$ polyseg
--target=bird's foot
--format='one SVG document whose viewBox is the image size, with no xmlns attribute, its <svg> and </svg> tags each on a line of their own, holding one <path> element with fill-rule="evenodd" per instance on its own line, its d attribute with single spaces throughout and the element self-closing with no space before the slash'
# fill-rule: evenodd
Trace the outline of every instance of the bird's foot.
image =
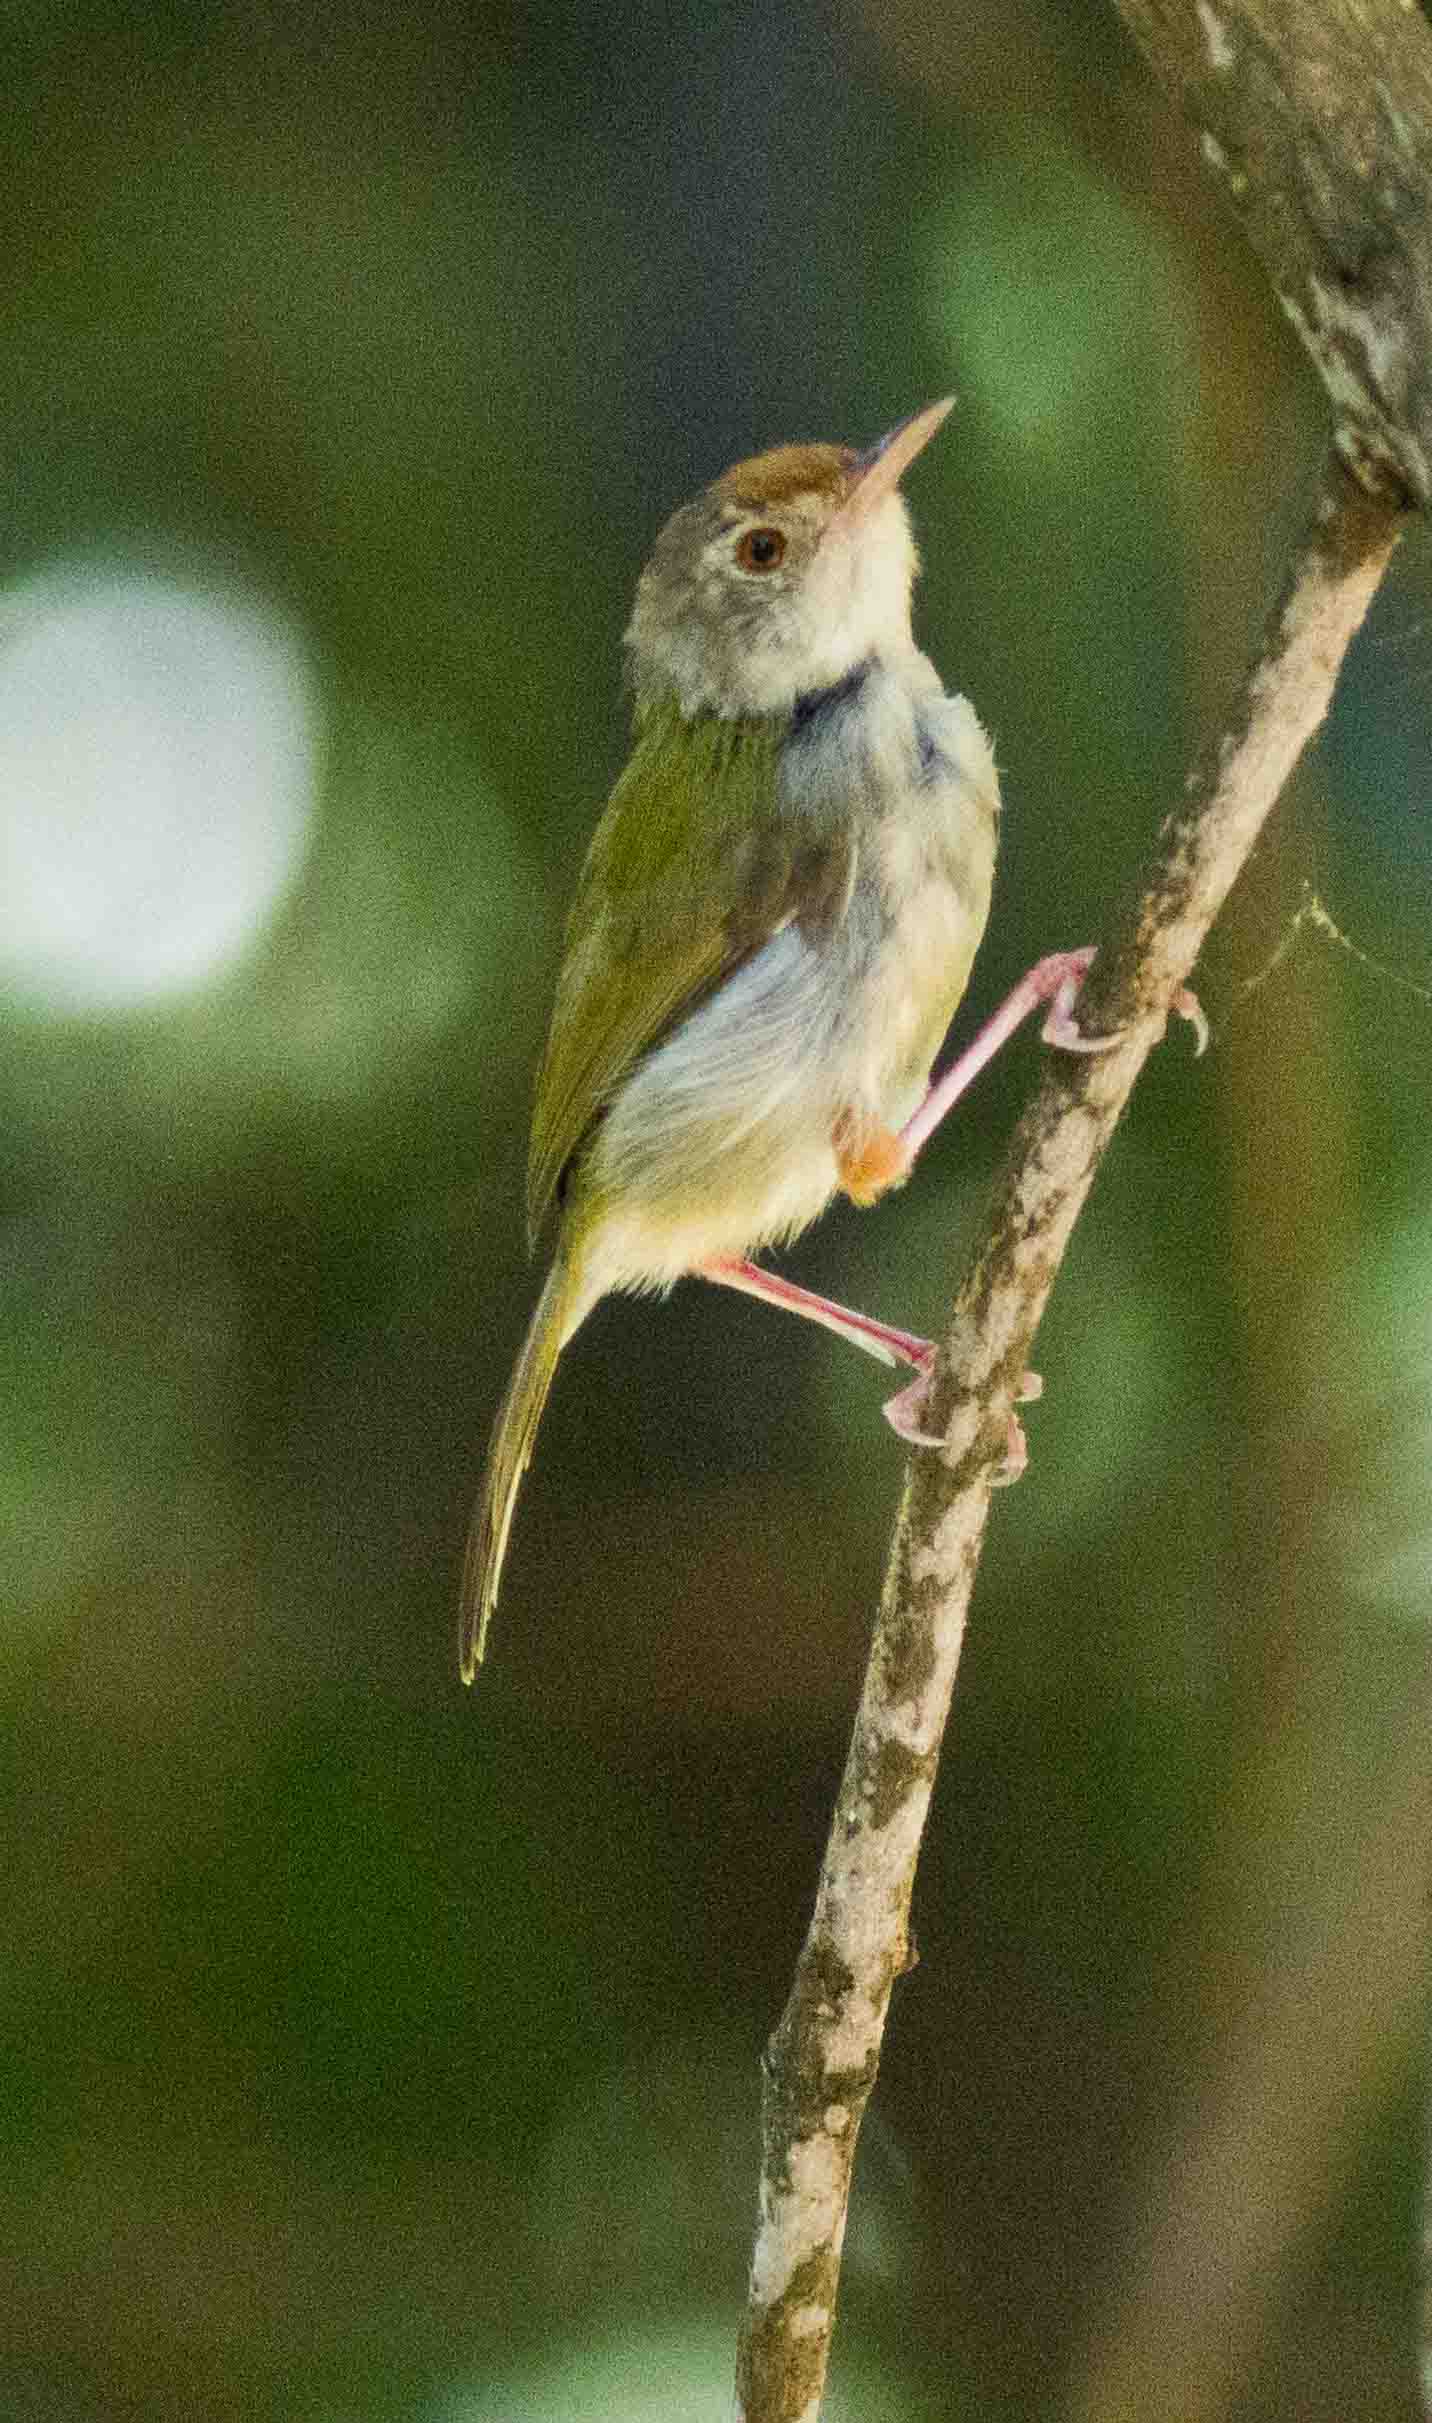
<svg viewBox="0 0 1432 2423">
<path fill-rule="evenodd" d="M 1047 1003 L 1042 1039 L 1056 1047 L 1078 1052 L 1103 1052 L 1122 1040 L 1121 1032 L 1103 1036 L 1085 1035 L 1074 1012 L 1078 989 L 1096 954 L 1092 945 L 1080 949 L 1050 954 L 1032 967 L 962 1053 L 928 1089 L 925 1099 L 900 1133 L 910 1167 L 930 1135 L 973 1080 L 1027 1016 Z M 1199 1054 L 1208 1042 L 1208 1024 L 1194 992 L 1183 987 L 1174 998 L 1171 1008 L 1194 1026 Z"/>
<path fill-rule="evenodd" d="M 1098 1053 L 1111 1048 L 1122 1039 L 1123 1029 L 1103 1036 L 1085 1036 L 1074 1013 L 1078 989 L 1096 954 L 1092 946 L 1054 955 L 1041 962 L 1034 974 L 1051 987 L 1047 995 L 1050 1005 L 1041 1031 L 1042 1041 L 1070 1052 Z M 1186 1020 L 1195 1030 L 1195 1056 L 1202 1056 L 1209 1042 L 1209 1023 L 1196 993 L 1190 987 L 1181 987 L 1171 1000 L 1171 1012 Z"/>
<path fill-rule="evenodd" d="M 748 1259 L 739 1257 L 717 1257 L 699 1267 L 699 1276 L 747 1294 L 823 1326 L 890 1367 L 904 1366 L 924 1372 L 935 1350 L 927 1339 L 842 1305 Z"/>
<path fill-rule="evenodd" d="M 945 1443 L 944 1435 L 924 1428 L 935 1351 L 932 1344 L 914 1380 L 885 1403 L 882 1411 L 893 1429 L 907 1444 L 941 1448 Z M 1009 1415 L 1005 1456 L 992 1476 L 992 1486 L 1007 1486 L 1021 1477 L 1028 1463 L 1028 1446 L 1023 1426 L 1016 1412 Z M 1016 1395 L 1019 1403 L 1035 1402 L 1043 1393 L 1043 1378 L 1035 1371 L 1024 1372 Z"/>
</svg>

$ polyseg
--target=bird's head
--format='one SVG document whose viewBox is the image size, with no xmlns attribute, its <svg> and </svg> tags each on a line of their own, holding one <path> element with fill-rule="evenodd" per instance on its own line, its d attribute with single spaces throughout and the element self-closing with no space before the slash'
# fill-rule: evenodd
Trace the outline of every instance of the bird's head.
<svg viewBox="0 0 1432 2423">
<path fill-rule="evenodd" d="M 668 521 L 641 576 L 627 637 L 639 705 L 674 696 L 683 713 L 753 716 L 788 712 L 796 700 L 841 682 L 858 664 L 910 648 L 910 592 L 918 560 L 899 483 L 905 471 L 943 422 L 953 401 L 947 398 L 914 415 L 865 451 L 825 444 L 788 444 L 734 466 Z"/>
</svg>

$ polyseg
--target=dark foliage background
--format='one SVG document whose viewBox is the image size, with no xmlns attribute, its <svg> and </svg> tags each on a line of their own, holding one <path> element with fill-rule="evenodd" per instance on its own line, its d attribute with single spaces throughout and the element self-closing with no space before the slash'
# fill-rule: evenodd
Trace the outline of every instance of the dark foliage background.
<svg viewBox="0 0 1432 2423">
<path fill-rule="evenodd" d="M 470 1698 L 454 1676 L 456 1562 L 488 1420 L 532 1297 L 519 1213 L 527 1099 L 573 874 L 625 742 L 618 651 L 632 580 L 665 512 L 733 458 L 786 436 L 863 437 L 952 386 L 961 409 L 916 476 L 926 644 L 995 730 L 1008 798 L 1002 872 L 968 1022 L 1044 949 L 1097 937 L 1254 636 L 1322 443 L 1323 408 L 1294 342 L 1107 10 L 1068 0 L 789 6 L 122 7 L 34 0 L 0 26 L 0 417 L 8 468 L 0 642 L 0 1266 L 6 1842 L 0 1898 L 0 2413 L 50 2423 L 158 2417 L 508 2423 L 723 2415 L 751 2214 L 758 2059 L 807 1910 L 900 1475 L 876 1373 L 826 1338 L 709 1291 L 603 1307 L 565 1366 L 523 1509 L 489 1667 Z M 863 2174 L 830 2413 L 871 2423 L 1032 2414 L 1410 2418 L 1432 1417 L 1432 1001 L 1307 929 L 1253 991 L 1310 883 L 1361 949 L 1415 986 L 1431 982 L 1432 562 L 1411 542 L 1353 657 L 1332 727 L 1281 809 L 1200 976 L 1217 1047 L 1159 1053 L 1090 1209 L 1042 1340 L 1031 1476 L 998 1504 Z M 909 1324 L 935 1324 L 1038 1047 L 1024 1040 L 886 1208 L 833 1213 L 790 1266 Z M 1164 2351 L 1138 2407 L 1108 2387 L 1144 2342 Z"/>
</svg>

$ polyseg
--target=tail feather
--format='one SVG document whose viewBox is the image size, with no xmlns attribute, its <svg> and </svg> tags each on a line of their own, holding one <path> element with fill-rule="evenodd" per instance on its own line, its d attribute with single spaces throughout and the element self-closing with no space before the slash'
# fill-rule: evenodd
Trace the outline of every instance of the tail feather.
<svg viewBox="0 0 1432 2423">
<path fill-rule="evenodd" d="M 587 1306 L 578 1307 L 565 1257 L 559 1253 L 540 1297 L 495 1422 L 485 1474 L 469 1532 L 463 1578 L 460 1619 L 460 1668 L 463 1682 L 470 1684 L 483 1657 L 489 1624 L 496 1601 L 518 1491 L 532 1455 L 536 1434 L 562 1348 Z"/>
</svg>

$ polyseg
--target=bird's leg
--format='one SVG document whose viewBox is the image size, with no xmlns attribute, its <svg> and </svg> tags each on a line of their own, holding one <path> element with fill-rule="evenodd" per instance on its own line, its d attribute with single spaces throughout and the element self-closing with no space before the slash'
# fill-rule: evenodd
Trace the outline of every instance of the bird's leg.
<svg viewBox="0 0 1432 2423">
<path fill-rule="evenodd" d="M 928 1089 L 923 1101 L 898 1134 L 847 1112 L 837 1124 L 833 1140 L 841 1188 L 856 1204 L 869 1205 L 891 1186 L 903 1183 L 928 1137 L 988 1062 L 1034 1010 L 1048 1002 L 1043 1039 L 1076 1052 L 1107 1050 L 1118 1037 L 1085 1038 L 1072 1015 L 1076 990 L 1096 954 L 1090 947 L 1048 955 L 1029 970 L 958 1058 Z"/>
<path fill-rule="evenodd" d="M 1045 956 L 1028 971 L 965 1050 L 930 1087 L 924 1100 L 897 1137 L 883 1140 L 900 1148 L 904 1159 L 897 1163 L 897 1182 L 903 1180 L 929 1136 L 974 1079 L 1029 1014 L 1046 1002 L 1049 1006 L 1041 1033 L 1045 1043 L 1074 1052 L 1099 1052 L 1112 1047 L 1119 1035 L 1088 1037 L 1081 1032 L 1073 1011 L 1078 988 L 1096 955 L 1092 946 Z M 927 1362 L 908 1386 L 883 1409 L 899 1434 L 917 1443 L 927 1439 L 922 1427 L 930 1368 Z M 1194 1026 L 1197 1052 L 1201 1054 L 1208 1041 L 1207 1021 L 1194 992 L 1183 987 L 1175 997 L 1172 1008 Z M 1018 1418 L 1012 1415 L 1009 1445 L 998 1479 L 1016 1480 L 1027 1462 L 1027 1448 Z M 1019 1398 L 1022 1402 L 1039 1393 L 1038 1374 L 1026 1373 Z M 842 1163 L 842 1183 L 856 1201 L 871 1199 L 848 1183 Z M 867 1177 L 869 1157 L 855 1175 Z"/>
<path fill-rule="evenodd" d="M 935 1353 L 933 1342 L 839 1304 L 747 1259 L 721 1256 L 699 1266 L 699 1274 L 714 1283 L 747 1293 L 824 1327 L 891 1367 L 909 1366 L 917 1377 L 884 1406 L 885 1416 L 899 1435 L 911 1444 L 938 1446 L 944 1441 L 919 1427 Z M 1006 1457 L 996 1477 L 1000 1482 L 1018 1479 L 1027 1461 L 1027 1446 L 1019 1419 L 1011 1413 Z M 1017 1395 L 1020 1402 L 1034 1401 L 1043 1389 L 1037 1373 L 1025 1372 Z"/>
<path fill-rule="evenodd" d="M 932 1342 L 836 1303 L 752 1261 L 734 1257 L 718 1257 L 699 1265 L 699 1274 L 712 1282 L 749 1294 L 824 1327 L 891 1367 L 908 1366 L 923 1375 L 928 1371 L 935 1351 Z"/>
<path fill-rule="evenodd" d="M 860 1206 L 871 1204 L 890 1188 L 905 1182 L 925 1141 L 980 1072 L 1033 1011 L 1048 1003 L 1041 1038 L 1050 1045 L 1074 1052 L 1094 1053 L 1113 1048 L 1120 1035 L 1085 1036 L 1073 1012 L 1078 988 L 1096 953 L 1092 946 L 1046 956 L 1028 971 L 968 1046 L 931 1086 L 917 1110 L 898 1133 L 847 1112 L 836 1125 L 833 1141 L 841 1189 Z M 1194 1024 L 1199 1054 L 1208 1041 L 1207 1022 L 1195 995 L 1184 987 L 1174 998 L 1173 1009 Z"/>
<path fill-rule="evenodd" d="M 957 1100 L 1029 1014 L 1044 1003 L 1049 1003 L 1041 1038 L 1052 1046 L 1075 1052 L 1096 1053 L 1112 1048 L 1121 1035 L 1085 1036 L 1080 1029 L 1073 1011 L 1078 988 L 1096 954 L 1089 946 L 1048 955 L 1029 970 L 963 1052 L 931 1086 L 924 1100 L 899 1134 L 906 1156 L 903 1174 L 907 1174 L 924 1143 Z M 1171 1007 L 1194 1026 L 1198 1055 L 1208 1044 L 1208 1024 L 1195 994 L 1185 986 L 1175 996 Z"/>
<path fill-rule="evenodd" d="M 1083 1053 L 1111 1049 L 1120 1036 L 1083 1036 L 1073 1013 L 1077 990 L 1096 954 L 1092 946 L 1049 955 L 1031 968 L 965 1050 L 930 1088 L 920 1106 L 899 1133 L 848 1113 L 838 1121 L 832 1138 L 842 1190 L 858 1203 L 867 1205 L 906 1178 L 927 1138 L 982 1069 L 1034 1009 L 1049 1004 L 1041 1035 L 1052 1046 Z M 942 1445 L 921 1427 L 935 1351 L 932 1342 L 840 1305 L 745 1258 L 717 1257 L 699 1266 L 702 1277 L 776 1305 L 827 1328 L 888 1365 L 911 1367 L 916 1377 L 884 1406 L 885 1415 L 898 1434 L 913 1444 Z M 1017 1479 L 1027 1463 L 1027 1448 L 1019 1418 L 1011 1413 L 1007 1453 L 997 1480 Z M 1173 1009 L 1193 1024 L 1200 1054 L 1207 1044 L 1207 1022 L 1195 995 L 1185 987 L 1174 998 Z M 1017 1401 L 1030 1402 L 1042 1392 L 1038 1373 L 1024 1373 Z"/>
</svg>

